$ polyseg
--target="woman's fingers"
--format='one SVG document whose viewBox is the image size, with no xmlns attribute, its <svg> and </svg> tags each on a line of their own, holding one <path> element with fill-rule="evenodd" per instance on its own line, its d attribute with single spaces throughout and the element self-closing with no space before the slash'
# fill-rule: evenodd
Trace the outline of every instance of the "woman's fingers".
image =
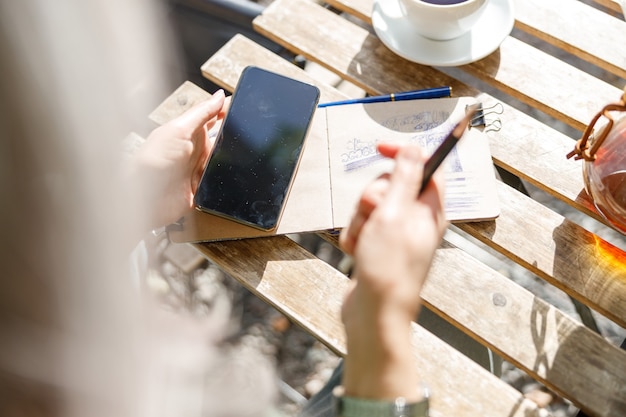
<svg viewBox="0 0 626 417">
<path fill-rule="evenodd" d="M 213 94 L 209 99 L 195 105 L 180 116 L 179 116 L 177 121 L 180 125 L 196 129 L 203 126 L 208 122 L 218 117 L 223 108 L 225 100 L 225 95 L 224 91 L 220 89 Z"/>
<path fill-rule="evenodd" d="M 369 218 L 371 214 L 384 198 L 389 186 L 389 174 L 383 174 L 370 184 L 364 191 L 357 206 L 355 214 L 353 215 L 349 226 L 343 230 L 340 236 L 340 244 L 343 250 L 348 254 L 352 254 L 355 246 L 364 224 Z"/>
<path fill-rule="evenodd" d="M 422 178 L 424 164 L 421 149 L 415 145 L 406 145 L 397 150 L 393 150 L 396 162 L 389 181 L 389 189 L 385 200 L 391 205 L 395 206 L 409 204 L 415 201 L 417 198 Z"/>
</svg>

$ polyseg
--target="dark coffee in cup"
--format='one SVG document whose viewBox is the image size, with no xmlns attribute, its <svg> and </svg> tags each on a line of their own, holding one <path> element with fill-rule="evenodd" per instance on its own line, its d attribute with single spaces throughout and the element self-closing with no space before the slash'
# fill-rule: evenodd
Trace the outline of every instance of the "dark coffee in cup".
<svg viewBox="0 0 626 417">
<path fill-rule="evenodd" d="M 424 2 L 437 5 L 449 5 L 461 3 L 462 3 L 468 0 L 420 0 Z"/>
</svg>

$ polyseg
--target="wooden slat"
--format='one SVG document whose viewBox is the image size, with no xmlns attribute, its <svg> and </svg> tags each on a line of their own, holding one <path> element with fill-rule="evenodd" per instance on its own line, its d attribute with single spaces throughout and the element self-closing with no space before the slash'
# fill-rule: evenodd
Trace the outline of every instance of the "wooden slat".
<svg viewBox="0 0 626 417">
<path fill-rule="evenodd" d="M 451 85 L 456 95 L 465 95 L 470 91 L 463 84 L 432 68 L 411 63 L 392 53 L 373 35 L 366 29 L 351 23 L 327 9 L 306 0 L 277 0 L 265 9 L 264 13 L 252 22 L 256 30 L 290 50 L 318 63 L 372 94 L 390 93 L 395 91 L 384 90 L 386 79 L 408 79 L 406 90 L 445 85 Z M 323 60 L 319 56 L 320 45 L 324 46 Z M 367 78 L 367 74 L 377 74 L 377 77 Z"/>
<path fill-rule="evenodd" d="M 296 323 L 315 336 L 338 355 L 342 356 L 346 354 L 344 329 L 340 317 L 340 310 L 349 280 L 342 274 L 301 247 L 284 235 L 270 238 L 247 239 L 235 241 L 194 244 L 194 246 L 224 271 L 236 279 L 256 295 L 278 309 Z"/>
<path fill-rule="evenodd" d="M 569 399 L 592 415 L 614 416 L 626 413 L 626 352 L 608 343 L 601 337 L 552 306 L 486 266 L 459 249 L 444 241 L 442 247 L 437 251 L 429 277 L 422 294 L 425 305 L 466 333 L 499 354 L 506 360 L 528 373 L 552 390 Z M 337 246 L 337 236 L 325 235 L 325 239 Z M 458 300 L 464 300 L 461 307 Z"/>
<path fill-rule="evenodd" d="M 626 59 L 622 53 L 618 39 L 623 39 L 626 32 L 626 22 L 602 12 L 579 1 L 565 0 L 515 0 L 515 11 L 516 27 L 558 47 L 622 78 L 626 78 Z M 371 23 L 372 0 L 328 0 L 329 4 L 336 8 L 359 18 L 366 22 Z M 620 10 L 618 5 L 612 0 L 602 2 L 604 6 L 616 11 Z"/>
<path fill-rule="evenodd" d="M 623 11 L 618 3 L 618 0 L 592 0 L 597 4 L 607 8 L 609 10 L 613 11 L 615 14 L 624 16 L 623 15 Z"/>
<path fill-rule="evenodd" d="M 571 139 L 559 133 L 512 107 L 505 105 L 504 115 L 499 116 L 506 128 L 498 133 L 491 134 L 492 140 L 491 148 L 493 157 L 499 165 L 521 176 L 538 187 L 564 200 L 597 219 L 602 220 L 595 210 L 587 195 L 581 192 L 584 186 L 580 173 L 580 163 L 565 159 L 564 156 L 573 146 Z M 272 53 L 264 48 L 259 48 L 255 43 L 238 34 L 222 48 L 223 52 L 212 57 L 202 66 L 203 75 L 215 83 L 219 83 L 228 90 L 232 91 L 242 70 L 245 65 L 266 65 L 270 62 Z M 294 71 L 292 66 L 283 60 L 273 64 L 274 69 L 306 82 L 315 81 L 305 73 Z M 346 96 L 324 84 L 317 83 L 322 91 L 322 100 L 338 100 Z M 480 93 L 456 82 L 454 90 L 457 94 L 462 88 L 469 95 L 475 95 Z M 497 100 L 486 94 L 481 94 L 477 97 L 488 106 Z M 381 91 L 394 91 L 395 84 L 385 81 Z M 407 85 L 401 85 L 396 91 L 413 88 Z M 542 159 L 546 161 L 541 166 L 535 162 Z M 362 79 L 366 81 L 370 81 L 367 77 Z M 547 170 L 551 175 L 545 176 Z"/>
<path fill-rule="evenodd" d="M 443 250 L 438 251 L 429 283 L 424 289 L 424 298 L 429 305 L 469 334 L 492 348 L 551 388 L 598 415 L 616 415 L 616 411 L 623 411 L 624 404 L 615 399 L 622 398 L 624 393 L 621 389 L 625 386 L 626 370 L 610 364 L 624 363 L 624 353 L 604 342 L 597 336 L 552 307 L 534 298 L 531 294 L 449 245 L 445 245 Z M 236 59 L 228 56 L 238 49 L 249 53 L 235 55 L 254 56 L 250 52 L 251 45 L 234 41 L 205 65 L 205 71 L 218 78 L 211 70 L 211 62 L 218 63 Z M 216 65 L 218 74 L 225 68 L 231 68 L 227 76 L 241 68 L 254 62 L 247 61 L 237 65 Z M 584 387 L 578 378 L 573 378 L 570 369 L 574 369 L 585 377 L 598 392 Z M 285 297 L 291 298 L 293 294 L 285 294 L 269 301 L 280 306 L 286 302 Z M 295 320 L 306 326 L 308 321 L 297 317 L 298 312 L 286 311 Z M 248 287 L 257 288 L 257 281 L 251 278 L 246 280 Z M 260 297 L 268 298 L 268 289 L 257 290 Z M 271 67 L 279 72 L 285 61 L 276 61 L 276 67 Z M 516 324 L 520 320 L 531 325 L 522 327 L 522 332 Z M 470 293 L 480 295 L 468 300 L 465 295 Z M 544 328 L 533 322 L 538 316 Z M 536 337 L 543 328 L 544 333 L 540 341 Z M 458 299 L 466 299 L 461 309 Z M 172 99 L 172 108 L 180 101 Z M 576 339 L 574 344 L 560 343 Z M 621 387 L 615 391 L 605 387 Z M 308 329 L 315 332 L 318 326 Z M 220 255 L 216 262 L 223 262 Z M 226 80 L 227 84 L 237 80 Z"/>
<path fill-rule="evenodd" d="M 617 40 L 626 37 L 626 22 L 618 19 L 583 3 L 579 1 L 565 0 L 515 0 L 515 9 L 516 27 L 533 35 L 620 77 L 626 78 L 626 57 L 623 53 L 623 42 Z"/>
<path fill-rule="evenodd" d="M 369 24 L 371 24 L 371 17 L 373 2 L 373 0 L 327 0 L 326 2 L 334 8 L 341 11 L 352 15 L 360 19 Z"/>
<path fill-rule="evenodd" d="M 371 94 L 391 93 L 384 89 L 387 78 L 403 80 L 407 90 L 445 85 L 450 85 L 457 95 L 470 91 L 463 84 L 432 68 L 413 64 L 392 53 L 373 35 L 366 29 L 351 23 L 327 9 L 306 0 L 277 0 L 268 7 L 263 14 L 252 21 L 256 30 L 290 50 L 322 65 Z M 323 42 L 325 52 L 321 61 L 318 55 L 320 42 Z"/>
<path fill-rule="evenodd" d="M 530 183 L 554 197 L 565 202 L 571 206 L 603 223 L 607 224 L 606 220 L 598 213 L 591 199 L 584 190 L 584 182 L 582 174 L 582 162 L 564 158 L 566 154 L 573 149 L 573 139 L 536 120 L 525 113 L 502 103 L 504 110 L 503 114 L 498 115 L 503 127 L 499 132 L 487 132 L 490 139 L 490 148 L 494 162 L 499 166 Z M 497 102 L 492 96 L 482 93 L 476 97 L 487 106 L 492 105 Z"/>
<path fill-rule="evenodd" d="M 505 114 L 501 116 L 505 128 L 497 134 L 490 134 L 492 153 L 496 164 L 523 178 L 544 191 L 602 222 L 607 223 L 598 213 L 584 190 L 580 161 L 565 160 L 564 156 L 573 146 L 571 139 L 557 132 L 544 124 L 506 105 Z M 339 19 L 331 21 L 330 27 L 337 29 L 338 35 L 322 50 L 317 51 L 320 40 L 308 32 L 293 35 L 296 39 L 288 44 L 298 44 L 294 48 L 316 61 L 325 63 L 329 69 L 358 84 L 371 93 L 407 90 L 445 84 L 452 85 L 456 95 L 476 95 L 476 91 L 430 68 L 412 64 L 391 54 L 363 29 Z M 282 22 L 295 20 L 286 17 L 256 22 L 258 26 L 267 26 L 267 31 L 273 30 L 274 25 L 282 27 Z M 495 102 L 495 98 L 481 93 L 480 98 L 488 105 Z M 325 10 L 324 18 L 319 20 L 332 19 Z M 314 14 L 308 7 L 303 15 Z M 326 32 L 323 27 L 315 26 L 319 32 Z M 563 95 L 563 102 L 572 101 Z M 286 12 L 282 6 L 279 11 Z M 353 64 L 357 61 L 365 64 Z"/>
<path fill-rule="evenodd" d="M 245 66 L 252 65 L 279 72 L 304 82 L 315 83 L 320 89 L 320 102 L 333 101 L 347 98 L 347 96 L 334 88 L 324 83 L 317 82 L 305 72 L 283 59 L 277 60 L 275 54 L 241 35 L 236 35 L 221 48 L 221 52 L 211 57 L 202 65 L 201 70 L 206 78 L 228 90 L 233 91 L 239 77 Z"/>
<path fill-rule="evenodd" d="M 498 51 L 481 60 L 463 67 L 469 74 L 479 78 L 515 98 L 579 130 L 583 130 L 593 114 L 597 113 L 605 104 L 617 101 L 621 95 L 621 90 L 538 49 L 512 37 L 508 37 L 500 46 Z"/>
<path fill-rule="evenodd" d="M 577 225 L 565 221 L 563 217 L 502 184 L 499 188 L 502 213 L 496 221 L 464 224 L 459 226 L 483 242 L 525 266 L 546 280 L 562 289 L 575 298 L 599 311 L 626 328 L 626 260 L 618 259 L 607 261 L 606 252 L 620 253 L 616 248 L 599 239 L 595 241 L 594 236 Z M 570 252 L 579 256 L 577 265 L 569 264 L 555 265 L 555 250 Z M 280 61 L 269 69 L 280 71 L 284 64 Z M 204 65 L 205 72 L 211 68 L 215 57 Z M 561 177 L 565 176 L 563 172 L 556 172 Z M 230 66 L 216 65 L 217 68 Z M 266 56 L 266 66 L 270 62 Z M 533 217 L 525 215 L 533 212 Z M 576 269 L 583 265 L 585 269 Z M 527 147 L 529 141 L 524 140 Z M 533 230 L 532 234 L 527 232 Z"/>
<path fill-rule="evenodd" d="M 450 245 L 445 244 L 437 253 L 430 280 L 424 290 L 425 301 L 431 308 L 484 344 L 491 347 L 553 389 L 588 410 L 590 415 L 612 416 L 626 414 L 626 361 L 623 353 L 563 314 Z M 498 221 L 461 225 L 464 230 L 551 282 L 595 307 L 624 327 L 626 273 L 624 253 L 540 205 L 503 185 L 498 186 L 504 212 Z M 344 353 L 345 343 L 338 315 L 346 278 L 283 236 L 277 238 L 203 244 L 197 248 L 258 295 L 278 308 L 340 354 Z M 418 326 L 413 329 L 416 357 L 434 392 L 433 415 L 537 415 L 536 407 L 431 335 Z M 568 149 L 566 138 L 531 118 L 507 106 L 503 118 L 505 131 L 490 135 L 495 162 L 513 172 L 517 172 L 580 209 L 593 213 L 585 196 L 577 196 L 582 189 L 580 164 L 558 158 Z M 332 57 L 320 57 L 315 51 L 329 34 L 325 32 L 314 50 L 302 38 L 304 14 L 299 14 L 297 33 L 292 49 L 316 60 L 325 61 L 331 69 L 347 78 L 352 77 L 369 92 L 385 92 L 421 87 L 397 88 L 407 69 L 418 76 L 424 73 L 423 87 L 437 85 L 446 78 L 436 71 L 412 64 L 394 65 L 385 48 L 347 26 L 334 27 L 338 38 L 324 43 Z M 576 102 L 562 105 L 547 92 L 516 84 L 517 58 L 509 55 L 516 51 L 530 57 L 534 64 L 565 71 L 569 69 L 510 37 L 495 55 L 463 69 L 538 107 L 576 127 L 587 121 L 580 116 L 597 108 L 575 111 Z M 231 90 L 245 64 L 251 63 L 266 67 L 269 60 L 280 71 L 300 79 L 305 76 L 292 66 L 261 53 L 238 38 L 203 66 L 203 73 Z M 474 90 L 457 82 L 454 92 L 477 94 Z M 179 93 L 185 97 L 193 97 L 195 86 L 186 85 Z M 328 100 L 341 97 L 332 88 L 321 89 Z M 356 42 L 357 53 L 342 44 L 335 44 L 343 39 Z M 385 57 L 385 63 L 376 69 L 367 59 Z M 581 91 L 583 96 L 595 93 L 601 82 Z M 582 83 L 587 79 L 576 73 L 565 79 Z M 153 119 L 165 120 L 174 113 L 161 117 L 157 111 Z M 526 68 L 521 76 L 527 77 L 532 68 Z M 490 96 L 480 95 L 486 101 L 494 100 Z M 532 220 L 521 215 L 533 215 Z"/>
<path fill-rule="evenodd" d="M 366 30 L 345 20 L 326 9 L 304 0 L 278 0 L 254 21 L 255 28 L 282 45 L 321 64 L 371 93 L 388 93 L 389 84 L 399 80 L 412 80 L 408 86 L 406 82 L 396 87 L 409 89 L 442 85 L 452 85 L 456 95 L 470 95 L 473 91 L 436 70 L 409 62 L 392 53 L 373 35 Z M 483 60 L 463 67 L 468 72 L 485 80 L 518 98 L 582 130 L 584 126 L 597 111 L 608 102 L 615 101 L 622 91 L 512 38 L 507 38 L 498 52 Z M 321 42 L 327 47 L 323 56 L 312 56 Z M 576 94 L 571 94 L 572 86 L 576 86 Z"/>
<path fill-rule="evenodd" d="M 567 293 L 574 298 L 591 307 L 620 325 L 626 328 L 626 253 L 544 206 L 499 182 L 498 193 L 502 214 L 493 222 L 460 223 L 458 227 Z"/>
<path fill-rule="evenodd" d="M 302 326 L 339 354 L 345 353 L 345 342 L 339 316 L 340 307 L 348 280 L 344 275 L 312 255 L 284 236 L 270 238 L 254 239 L 208 243 L 195 245 L 201 252 L 257 295 L 273 305 L 297 323 Z M 414 349 L 419 368 L 433 392 L 432 416 L 456 415 L 461 416 L 540 416 L 535 404 L 523 398 L 521 394 L 419 326 L 413 325 Z M 175 93 L 151 115 L 154 120 L 163 120 L 183 111 Z M 185 96 L 192 94 L 193 85 L 187 84 L 177 91 Z M 252 63 L 247 62 L 233 67 L 242 68 Z M 274 60 L 279 70 L 283 62 Z M 243 56 L 252 56 L 248 52 Z"/>
<path fill-rule="evenodd" d="M 335 68 L 349 80 L 369 92 L 380 91 L 380 81 L 387 77 L 394 78 L 398 75 L 406 76 L 407 71 L 419 73 L 419 84 L 428 83 L 429 87 L 440 85 L 445 78 L 435 70 L 427 69 L 423 66 L 411 63 L 394 54 L 383 45 L 375 35 L 316 4 L 306 0 L 277 0 L 252 22 L 255 29 L 272 40 L 331 69 Z M 602 81 L 512 37 L 508 37 L 495 53 L 482 60 L 462 67 L 467 72 L 502 90 L 518 100 L 537 108 L 581 131 L 594 114 L 607 103 L 617 100 L 620 96 L 621 90 Z M 311 55 L 323 43 L 328 51 L 322 60 Z M 364 85 L 361 75 L 376 74 L 377 78 Z"/>
<path fill-rule="evenodd" d="M 512 108 L 507 107 L 503 118 L 505 130 L 496 136 L 500 140 L 496 142 L 492 140 L 492 151 L 496 163 L 538 187 L 600 221 L 606 223 L 605 219 L 598 215 L 589 198 L 583 190 L 582 175 L 562 175 L 580 171 L 581 162 L 567 161 L 563 157 L 572 147 L 570 139 L 539 122 Z M 476 95 L 476 91 L 455 81 L 433 70 L 419 66 L 408 64 L 403 59 L 391 60 L 385 55 L 382 60 L 389 64 L 384 67 L 375 67 L 359 66 L 358 71 L 352 69 L 353 57 L 366 49 L 370 43 L 366 34 L 358 28 L 353 32 L 343 31 L 333 43 L 334 48 L 329 47 L 325 49 L 322 59 L 310 55 L 310 51 L 317 46 L 318 40 L 302 34 L 297 35 L 302 39 L 311 39 L 311 47 L 295 49 L 315 60 L 334 65 L 326 65 L 329 69 L 358 84 L 373 94 L 427 87 L 444 84 L 452 85 L 456 95 Z M 371 12 L 371 0 L 352 0 L 345 3 L 344 8 L 352 7 L 369 19 Z M 493 98 L 486 94 L 480 94 L 481 100 L 487 103 L 494 102 Z M 407 79 L 417 80 L 413 83 L 397 82 L 397 78 L 408 75 Z M 558 99 L 563 102 L 572 102 L 569 96 L 564 95 Z M 536 139 L 530 144 L 518 138 Z M 373 58 L 378 57 L 376 53 L 380 46 L 374 46 Z M 539 178 L 546 171 L 550 173 L 550 177 Z M 576 123 L 579 127 L 584 123 L 582 117 Z M 371 59 L 363 52 L 363 60 L 367 61 Z M 560 91 L 571 92 L 570 85 Z M 542 166 L 535 163 L 539 160 L 546 160 Z M 595 113 L 596 109 L 589 108 L 586 113 Z M 513 45 L 513 55 L 520 55 Z M 581 103 L 573 103 L 575 108 L 581 108 Z M 577 89 L 575 97 L 583 97 Z M 333 21 L 331 26 L 335 28 L 337 22 Z M 512 133 L 518 134 L 517 138 L 512 137 Z M 377 76 L 384 72 L 385 77 Z M 338 45 L 337 40 L 344 41 Z M 592 90 L 595 97 L 595 86 Z"/>
<path fill-rule="evenodd" d="M 198 103 L 208 99 L 212 95 L 194 84 L 186 80 L 179 88 L 173 92 L 170 98 L 176 100 L 176 105 L 165 106 L 161 106 L 153 111 L 149 116 L 149 118 L 158 124 L 162 124 L 170 120 L 185 111 L 189 109 Z"/>
<path fill-rule="evenodd" d="M 235 278 L 256 295 L 266 301 L 317 338 L 336 353 L 345 355 L 345 339 L 340 317 L 340 310 L 348 279 L 329 265 L 318 259 L 286 237 L 277 237 L 197 244 L 193 245 L 228 274 Z M 536 406 L 523 398 L 520 394 L 432 335 L 418 325 L 413 325 L 414 348 L 419 369 L 433 391 L 440 394 L 433 397 L 433 415 L 455 415 L 516 416 L 539 415 Z M 195 96 L 195 90 L 199 88 L 187 82 L 152 113 L 151 119 L 164 121 L 185 111 L 177 96 Z M 452 395 L 463 391 L 463 396 Z M 235 66 L 242 68 L 250 63 Z"/>
<path fill-rule="evenodd" d="M 591 415 L 608 416 L 626 415 L 626 352 L 608 343 L 601 337 L 509 280 L 478 262 L 456 248 L 445 245 L 443 249 L 438 250 L 431 274 L 422 296 L 432 309 L 442 309 L 437 314 L 446 317 L 458 327 L 471 327 L 470 335 L 500 354 L 503 358 L 529 373 L 544 385 L 568 399 Z M 454 308 L 462 300 L 463 308 Z"/>
<path fill-rule="evenodd" d="M 443 85 L 451 85 L 456 96 L 468 95 L 475 97 L 479 92 L 431 68 L 414 64 L 400 58 L 389 51 L 374 37 L 365 30 L 338 17 L 324 9 L 305 2 L 285 1 L 276 9 L 267 10 L 265 14 L 255 21 L 256 26 L 263 29 L 264 33 L 275 32 L 284 39 L 284 45 L 303 54 L 373 94 L 377 94 Z M 501 117 L 504 127 L 500 133 L 490 135 L 492 152 L 497 164 L 600 221 L 606 221 L 598 214 L 583 189 L 582 175 L 573 173 L 581 171 L 581 163 L 563 157 L 574 146 L 571 140 L 540 122 L 509 106 L 505 106 L 505 112 Z M 300 30 L 294 33 L 290 25 L 299 12 L 303 16 L 319 15 L 308 23 L 300 22 L 305 27 L 316 27 L 315 31 Z M 331 37 L 323 49 L 318 47 L 321 41 L 313 32 L 320 32 L 323 38 Z M 497 100 L 484 92 L 480 97 L 487 105 Z M 570 102 L 569 97 L 563 96 L 562 102 Z M 598 110 L 587 109 L 590 114 Z M 601 106 L 597 103 L 586 107 Z M 563 91 L 571 91 L 569 87 Z"/>
<path fill-rule="evenodd" d="M 520 298 L 521 288 L 505 279 L 498 274 L 483 267 L 480 274 L 476 274 L 480 264 L 471 265 L 456 253 L 445 253 L 459 249 L 447 248 L 438 252 L 430 279 L 424 291 L 425 299 L 448 305 L 459 305 L 458 299 L 464 299 L 464 308 L 454 308 L 455 319 L 488 327 L 490 345 L 507 358 L 513 353 L 517 355 L 512 362 L 525 369 L 555 391 L 569 398 L 592 415 L 609 417 L 626 413 L 626 354 L 552 307 L 528 294 Z M 331 267 L 284 238 L 275 237 L 231 242 L 205 243 L 197 246 L 201 252 L 258 296 L 274 306 L 338 353 L 345 353 L 345 342 L 338 317 L 347 279 Z M 470 361 L 416 325 L 414 329 L 414 349 L 419 368 L 439 399 L 448 398 L 445 405 L 433 403 L 433 409 L 444 415 L 525 415 L 510 406 L 516 395 L 501 392 L 500 382 Z M 469 293 L 481 296 L 467 298 Z"/>
<path fill-rule="evenodd" d="M 564 222 L 563 217 L 502 185 L 501 190 L 502 214 L 495 224 L 481 223 L 461 225 L 466 231 L 502 253 L 516 260 L 540 276 L 586 304 L 591 306 L 623 326 L 626 324 L 626 301 L 620 296 L 626 293 L 626 271 L 623 266 L 625 261 L 601 262 L 605 258 L 601 247 L 612 248 L 609 244 L 602 241 L 596 246 L 586 244 L 592 236 L 578 225 L 572 225 L 567 234 L 558 235 L 562 246 L 567 243 L 566 250 L 585 255 L 580 257 L 589 266 L 594 266 L 594 276 L 597 281 L 593 286 L 585 275 L 590 269 L 580 270 L 570 265 L 554 265 L 555 238 L 552 233 L 563 229 L 558 227 Z M 520 218 L 519 213 L 541 213 L 538 217 L 541 223 L 533 217 Z M 205 71 L 212 67 L 215 57 L 204 65 Z M 555 171 L 555 177 L 560 178 L 566 177 L 563 172 Z M 491 228 L 504 232 L 493 235 Z M 231 69 L 231 66 L 215 65 L 216 69 L 223 67 Z M 528 234 L 527 230 L 536 230 L 535 234 Z M 232 77 L 236 76 L 236 71 L 230 71 Z M 522 206 L 527 206 L 527 210 L 518 210 Z M 578 243 L 575 245 L 569 244 L 570 240 Z M 566 161 L 561 156 L 558 161 Z M 603 288 L 613 288 L 609 292 Z M 280 70 L 282 66 L 271 69 Z M 270 61 L 265 57 L 266 65 Z M 524 141 L 527 150 L 528 141 Z M 536 227 L 540 224 L 545 228 Z"/>
<path fill-rule="evenodd" d="M 341 304 L 348 279 L 332 267 L 316 258 L 287 238 L 280 237 L 253 239 L 230 242 L 220 242 L 197 245 L 198 249 L 225 271 L 239 280 L 258 296 L 277 306 L 290 318 L 304 327 L 339 352 L 345 352 L 345 344 L 339 318 Z M 418 368 L 433 393 L 431 404 L 433 416 L 533 416 L 539 416 L 538 409 L 518 392 L 419 326 L 413 325 L 413 346 Z"/>
</svg>

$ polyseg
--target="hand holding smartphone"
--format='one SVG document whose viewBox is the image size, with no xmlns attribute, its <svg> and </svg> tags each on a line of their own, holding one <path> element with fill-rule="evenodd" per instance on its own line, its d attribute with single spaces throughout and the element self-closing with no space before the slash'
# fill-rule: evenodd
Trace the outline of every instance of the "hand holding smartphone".
<svg viewBox="0 0 626 417">
<path fill-rule="evenodd" d="M 319 99 L 319 88 L 257 67 L 251 67 L 244 69 L 231 100 L 229 110 L 224 120 L 195 196 L 195 204 L 198 209 L 243 223 L 264 230 L 274 230 L 277 226 L 300 160 L 311 121 Z"/>
</svg>

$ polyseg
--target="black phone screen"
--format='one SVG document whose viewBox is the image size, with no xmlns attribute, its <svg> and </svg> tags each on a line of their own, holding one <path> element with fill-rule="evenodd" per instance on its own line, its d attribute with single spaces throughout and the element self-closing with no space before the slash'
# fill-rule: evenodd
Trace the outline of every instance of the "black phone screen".
<svg viewBox="0 0 626 417">
<path fill-rule="evenodd" d="M 255 67 L 247 67 L 243 72 L 232 97 L 231 104 L 202 177 L 195 199 L 196 208 L 233 219 L 266 230 L 271 230 L 277 226 L 280 216 L 301 156 L 306 135 L 319 98 L 319 90 L 314 86 Z"/>
</svg>

